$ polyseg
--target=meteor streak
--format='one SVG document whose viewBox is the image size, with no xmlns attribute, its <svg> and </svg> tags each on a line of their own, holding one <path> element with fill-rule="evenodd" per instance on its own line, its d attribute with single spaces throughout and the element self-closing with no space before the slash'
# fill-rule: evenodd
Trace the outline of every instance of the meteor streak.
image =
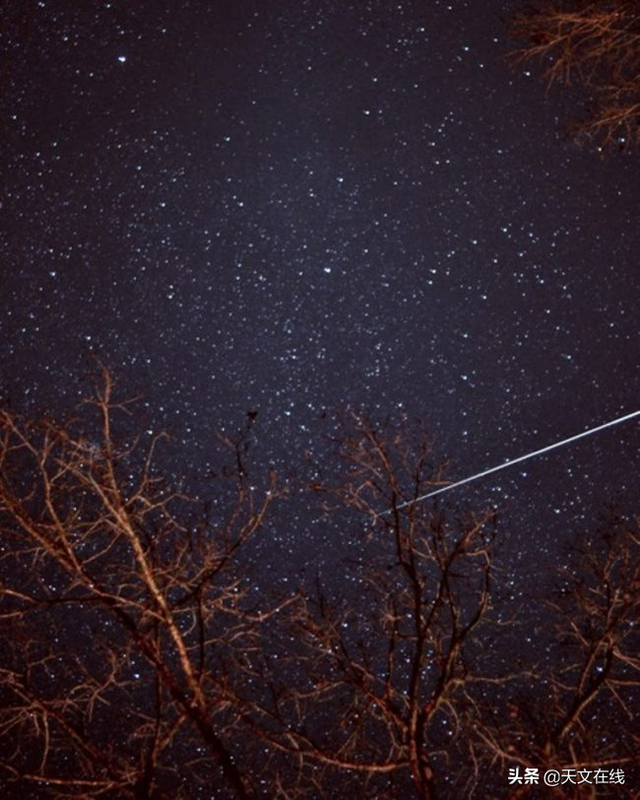
<svg viewBox="0 0 640 800">
<path fill-rule="evenodd" d="M 526 454 L 448 485 L 429 492 L 412 500 L 404 502 L 395 507 L 399 510 L 405 508 L 460 486 L 527 460 L 588 436 L 636 417 L 640 416 L 640 409 L 575 435 Z M 388 515 L 390 509 L 382 513 Z"/>
</svg>

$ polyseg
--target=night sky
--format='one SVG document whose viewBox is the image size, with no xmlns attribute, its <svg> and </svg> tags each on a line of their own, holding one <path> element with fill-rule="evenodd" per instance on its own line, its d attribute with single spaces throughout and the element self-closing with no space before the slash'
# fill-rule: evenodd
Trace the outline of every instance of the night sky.
<svg viewBox="0 0 640 800">
<path fill-rule="evenodd" d="M 520 2 L 396 2 L 304 0 L 121 3 L 6 0 L 2 5 L 2 255 L 0 387 L 14 407 L 32 412 L 70 409 L 86 392 L 89 355 L 96 352 L 113 370 L 125 394 L 143 394 L 146 427 L 172 433 L 171 470 L 175 475 L 204 476 L 215 460 L 215 430 L 238 430 L 249 410 L 258 412 L 253 449 L 256 473 L 273 463 L 285 476 L 299 469 L 305 452 L 321 459 L 326 422 L 338 408 L 355 407 L 380 418 L 403 413 L 424 420 L 454 480 L 640 408 L 637 321 L 640 186 L 637 155 L 580 149 L 560 132 L 563 120 L 580 109 L 577 96 L 559 89 L 548 94 L 535 66 L 509 67 L 508 17 L 522 8 Z M 529 565 L 559 562 L 562 543 L 579 530 L 594 528 L 607 501 L 631 508 L 637 497 L 639 427 L 635 420 L 460 490 L 447 502 L 501 508 L 503 561 L 521 592 Z M 303 502 L 293 502 L 260 554 L 259 569 L 277 561 L 283 571 L 307 562 L 327 565 L 338 544 Z"/>
</svg>

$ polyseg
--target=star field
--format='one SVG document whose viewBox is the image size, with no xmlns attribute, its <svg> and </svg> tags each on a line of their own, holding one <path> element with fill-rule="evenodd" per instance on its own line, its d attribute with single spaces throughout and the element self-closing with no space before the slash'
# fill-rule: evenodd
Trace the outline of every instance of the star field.
<svg viewBox="0 0 640 800">
<path fill-rule="evenodd" d="M 534 69 L 509 68 L 506 18 L 521 7 L 516 2 L 253 2 L 90 4 L 31 0 L 4 4 L 3 56 L 2 269 L 0 365 L 2 389 L 19 408 L 64 410 L 85 394 L 86 356 L 94 351 L 111 366 L 124 387 L 143 394 L 149 430 L 168 429 L 175 439 L 175 474 L 203 475 L 214 461 L 215 429 L 236 430 L 248 409 L 260 412 L 255 431 L 256 471 L 271 463 L 284 472 L 297 469 L 304 451 L 322 454 L 323 413 L 350 405 L 380 416 L 402 412 L 424 419 L 454 478 L 464 477 L 637 408 L 638 185 L 636 157 L 616 154 L 605 160 L 563 138 L 558 125 L 572 110 L 569 96 L 545 91 Z M 464 490 L 456 502 L 498 505 L 505 514 L 504 553 L 515 585 L 529 560 L 558 561 L 557 541 L 577 527 L 594 525 L 606 501 L 628 506 L 637 499 L 638 425 L 634 422 Z M 323 561 L 317 545 L 335 544 L 330 531 L 317 532 L 303 505 L 287 512 L 292 525 L 279 524 L 263 560 Z"/>
</svg>

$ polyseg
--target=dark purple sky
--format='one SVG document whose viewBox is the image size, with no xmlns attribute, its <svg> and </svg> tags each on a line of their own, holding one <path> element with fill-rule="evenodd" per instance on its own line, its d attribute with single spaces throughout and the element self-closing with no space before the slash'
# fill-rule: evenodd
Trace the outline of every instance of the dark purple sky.
<svg viewBox="0 0 640 800">
<path fill-rule="evenodd" d="M 639 206 L 638 156 L 615 153 L 606 161 L 562 138 L 558 124 L 573 108 L 570 95 L 557 90 L 547 97 L 538 73 L 508 68 L 506 20 L 520 2 L 338 2 L 299 0 L 200 2 L 89 3 L 26 0 L 2 3 L 2 262 L 0 386 L 18 408 L 67 408 L 86 392 L 87 353 L 95 350 L 111 365 L 127 393 L 144 393 L 149 430 L 165 427 L 176 436 L 175 474 L 204 472 L 212 459 L 215 428 L 236 429 L 249 409 L 258 410 L 256 461 L 295 470 L 305 449 L 319 453 L 322 411 L 352 405 L 382 416 L 402 410 L 426 420 L 439 452 L 452 460 L 451 475 L 458 479 L 640 407 L 638 370 Z M 607 500 L 629 506 L 638 498 L 639 426 L 634 421 L 462 490 L 452 502 L 499 505 L 505 512 L 504 538 L 514 571 L 542 555 L 558 561 L 561 540 L 576 528 L 592 528 Z M 273 553 L 290 552 L 297 563 L 306 510 L 300 506 L 277 530 Z M 309 528 L 303 558 L 315 559 L 316 542 L 331 543 L 330 531 L 316 541 Z"/>
</svg>

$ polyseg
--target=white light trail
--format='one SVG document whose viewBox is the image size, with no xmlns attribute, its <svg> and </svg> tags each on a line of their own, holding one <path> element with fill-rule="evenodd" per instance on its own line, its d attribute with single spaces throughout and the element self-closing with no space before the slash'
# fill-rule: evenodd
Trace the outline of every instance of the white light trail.
<svg viewBox="0 0 640 800">
<path fill-rule="evenodd" d="M 560 441 L 521 456 L 448 485 L 429 492 L 412 500 L 401 503 L 396 508 L 400 510 L 465 484 L 509 467 L 568 444 L 608 428 L 640 416 L 640 410 L 633 412 L 607 422 Z M 382 513 L 388 515 L 390 509 Z"/>
</svg>

